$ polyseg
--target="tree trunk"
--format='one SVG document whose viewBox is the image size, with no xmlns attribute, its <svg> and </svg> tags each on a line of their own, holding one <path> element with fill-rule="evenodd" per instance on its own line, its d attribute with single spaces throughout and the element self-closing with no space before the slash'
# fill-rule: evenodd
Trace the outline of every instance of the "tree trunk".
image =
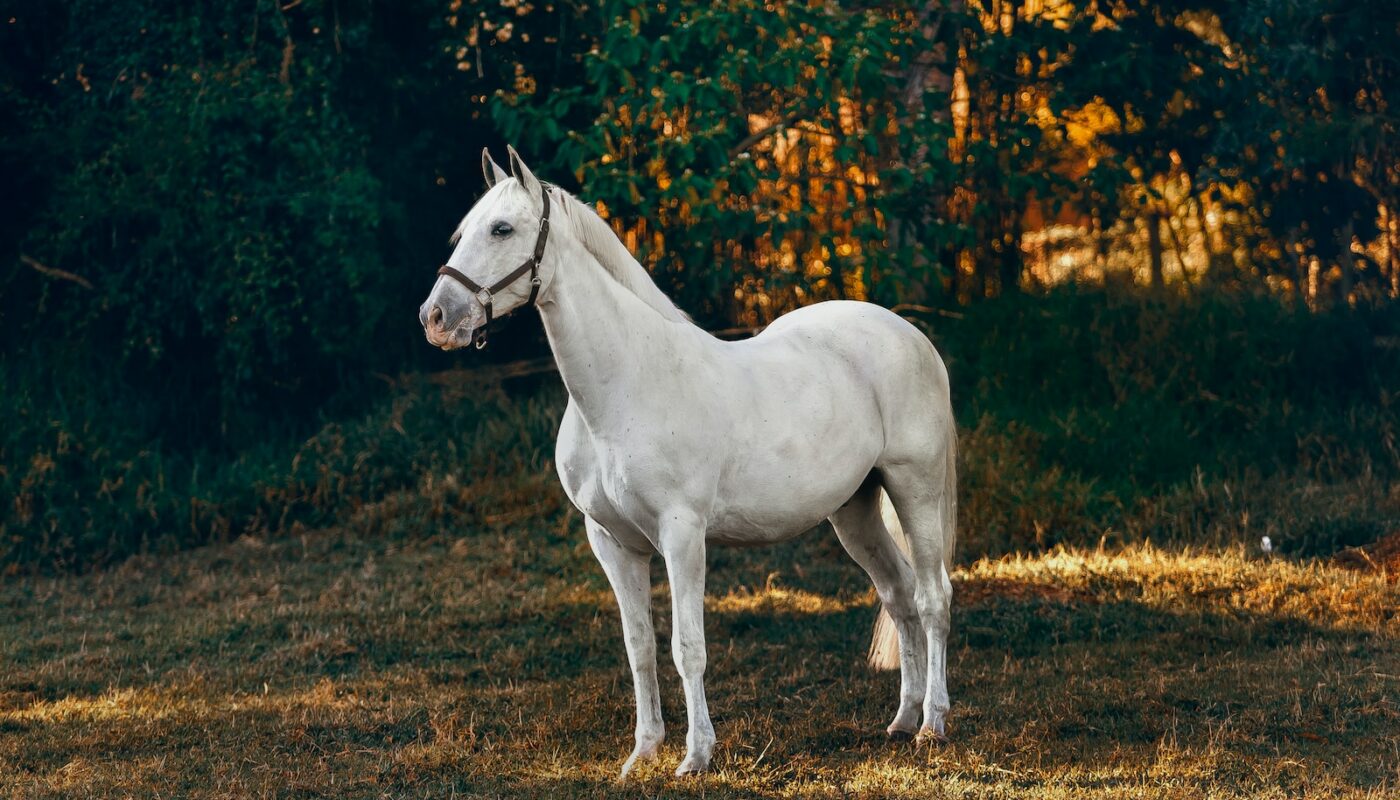
<svg viewBox="0 0 1400 800">
<path fill-rule="evenodd" d="M 900 123 L 909 123 L 919 112 L 924 110 L 923 93 L 931 87 L 951 95 L 953 81 L 952 72 L 949 68 L 950 60 L 945 46 L 941 43 L 931 47 L 911 63 L 905 74 L 903 113 L 900 118 Z M 945 0 L 941 2 L 928 2 L 923 5 L 917 20 L 921 36 L 930 41 L 940 37 L 948 13 L 956 14 L 962 11 L 964 0 Z M 941 108 L 929 111 L 929 116 L 936 121 L 946 121 L 951 113 L 949 109 Z M 920 158 L 926 154 L 921 152 L 914 155 Z"/>
<path fill-rule="evenodd" d="M 951 111 L 947 108 L 926 109 L 923 100 L 924 93 L 930 86 L 951 94 L 953 78 L 947 47 L 940 44 L 932 46 L 909 64 L 904 74 L 904 87 L 898 123 L 902 128 L 918 125 L 918 114 L 926 111 L 932 120 L 941 122 L 949 118 Z M 913 251 L 913 262 L 910 266 L 916 275 L 925 272 L 929 266 L 925 254 L 919 246 L 919 231 L 928 223 L 926 219 L 904 219 L 891 215 L 887 218 L 886 231 L 889 248 L 897 251 L 907 246 Z M 962 11 L 964 0 L 926 1 L 918 13 L 917 24 L 920 33 L 928 42 L 940 37 L 948 14 Z M 921 146 L 915 153 L 901 153 L 895 146 L 890 153 L 891 161 L 913 169 L 927 157 L 927 148 Z M 959 266 L 957 252 L 950 253 L 951 261 L 950 293 L 956 298 Z M 947 198 L 936 198 L 931 202 L 940 206 Z M 922 302 L 927 297 L 915 296 L 909 299 Z M 907 285 L 905 290 L 916 289 L 914 285 Z"/>
<path fill-rule="evenodd" d="M 999 272 L 1000 296 L 1007 296 L 1019 293 L 1021 289 L 1020 285 L 1023 269 L 1023 261 L 1020 246 L 1020 230 L 1019 217 L 1013 212 L 1004 218 L 1002 231 L 1000 236 L 999 259 Z"/>
<path fill-rule="evenodd" d="M 1206 201 L 1204 197 L 1198 196 L 1193 198 L 1194 210 L 1202 240 L 1203 251 L 1206 257 L 1204 264 L 1204 274 L 1209 274 L 1215 267 L 1217 253 L 1214 240 L 1209 227 L 1206 210 Z"/>
<path fill-rule="evenodd" d="M 1148 245 L 1150 264 L 1150 281 L 1153 289 L 1160 289 L 1164 287 L 1163 257 L 1163 248 L 1160 231 L 1161 217 L 1157 209 L 1152 209 L 1147 216 L 1147 225 Z"/>
<path fill-rule="evenodd" d="M 1386 209 L 1386 271 L 1390 276 L 1390 297 L 1400 297 L 1400 261 L 1396 261 L 1396 249 L 1400 247 L 1400 220 L 1396 220 L 1396 207 L 1387 204 Z"/>
<path fill-rule="evenodd" d="M 1354 290 L 1355 278 L 1355 262 L 1351 247 L 1354 234 L 1354 223 L 1349 218 L 1339 233 L 1339 265 L 1341 274 L 1338 285 L 1339 301 L 1344 304 L 1349 302 Z"/>
<path fill-rule="evenodd" d="M 1303 305 L 1307 305 L 1307 272 L 1305 264 L 1299 256 L 1297 246 L 1298 234 L 1296 230 L 1290 230 L 1284 245 L 1285 258 L 1292 268 L 1293 274 L 1294 293 L 1297 301 Z"/>
<path fill-rule="evenodd" d="M 974 245 L 963 252 L 968 271 L 964 278 L 968 302 L 974 302 L 987 297 L 987 289 L 985 256 L 989 247 Z M 986 225 L 974 222 L 975 242 L 986 242 L 988 233 Z"/>
<path fill-rule="evenodd" d="M 1095 262 L 1102 273 L 1106 275 L 1108 266 L 1108 256 L 1110 248 L 1110 237 L 1101 217 L 1095 216 L 1093 220 L 1093 233 L 1095 249 Z"/>
</svg>

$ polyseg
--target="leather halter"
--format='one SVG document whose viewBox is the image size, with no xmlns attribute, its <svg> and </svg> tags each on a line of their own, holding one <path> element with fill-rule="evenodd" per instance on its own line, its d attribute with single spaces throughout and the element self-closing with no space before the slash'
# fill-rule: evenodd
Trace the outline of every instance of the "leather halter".
<svg viewBox="0 0 1400 800">
<path fill-rule="evenodd" d="M 460 271 L 448 265 L 442 265 L 436 273 L 455 279 L 473 293 L 484 306 L 486 320 L 474 335 L 474 344 L 478 350 L 486 345 L 487 330 L 493 319 L 493 295 L 508 287 L 526 274 L 530 273 L 531 287 L 527 305 L 535 304 L 541 284 L 539 269 L 546 245 L 550 228 L 549 219 L 551 206 L 546 186 L 541 182 L 541 193 L 543 204 L 543 213 L 540 220 L 540 228 L 531 256 L 516 269 L 489 287 L 482 286 Z"/>
</svg>

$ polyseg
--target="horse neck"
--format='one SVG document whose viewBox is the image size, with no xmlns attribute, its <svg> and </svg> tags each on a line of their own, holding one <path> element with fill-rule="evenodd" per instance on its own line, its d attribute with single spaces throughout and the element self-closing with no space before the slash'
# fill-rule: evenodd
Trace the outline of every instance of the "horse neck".
<svg viewBox="0 0 1400 800">
<path fill-rule="evenodd" d="M 622 397 L 635 396 L 650 371 L 680 363 L 686 350 L 700 346 L 701 330 L 688 323 L 669 320 L 613 278 L 589 251 L 575 241 L 567 240 L 560 247 L 558 263 L 546 292 L 541 297 L 539 307 L 547 336 L 565 386 L 592 433 L 604 432 L 613 416 L 637 412 L 616 401 Z"/>
</svg>

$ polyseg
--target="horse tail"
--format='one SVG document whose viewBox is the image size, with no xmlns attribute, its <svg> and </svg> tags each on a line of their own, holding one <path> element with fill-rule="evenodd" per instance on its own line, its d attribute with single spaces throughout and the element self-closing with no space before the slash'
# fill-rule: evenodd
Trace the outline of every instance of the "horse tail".
<svg viewBox="0 0 1400 800">
<path fill-rule="evenodd" d="M 943 581 L 947 581 L 953 570 L 954 552 L 956 541 L 957 497 L 957 440 L 956 427 L 952 424 L 950 411 L 948 430 L 949 439 L 945 448 L 944 486 L 940 503 L 945 541 L 943 549 Z M 889 613 L 882 605 L 875 624 L 868 659 L 870 666 L 878 670 L 891 670 L 899 668 L 899 644 L 897 631 Z M 880 504 L 882 520 L 891 538 L 907 561 L 912 561 L 909 541 L 887 492 L 882 487 Z"/>
<path fill-rule="evenodd" d="M 899 668 L 899 643 L 897 631 L 892 618 L 882 604 L 875 624 L 868 657 L 868 662 L 872 668 L 879 670 L 893 670 Z M 911 559 L 910 545 L 887 492 L 882 488 L 880 492 L 881 517 L 890 536 L 906 560 Z"/>
</svg>

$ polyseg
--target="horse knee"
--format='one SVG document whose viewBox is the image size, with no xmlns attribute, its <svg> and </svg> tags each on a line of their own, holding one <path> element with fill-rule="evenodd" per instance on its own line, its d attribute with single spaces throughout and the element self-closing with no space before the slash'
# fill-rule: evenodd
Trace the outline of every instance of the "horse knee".
<svg viewBox="0 0 1400 800">
<path fill-rule="evenodd" d="M 707 663 L 706 649 L 703 641 L 697 642 L 677 638 L 673 643 L 673 658 L 678 671 L 682 678 L 698 677 L 704 674 Z"/>
<path fill-rule="evenodd" d="M 918 626 L 920 615 L 916 606 L 909 598 L 901 596 L 887 596 L 883 593 L 876 592 L 883 608 L 896 623 Z"/>
<path fill-rule="evenodd" d="M 950 628 L 950 602 L 949 593 L 941 591 L 935 592 L 920 591 L 916 593 L 915 601 L 920 619 L 937 633 L 946 634 Z"/>
<path fill-rule="evenodd" d="M 656 642 L 652 630 L 644 631 L 624 631 L 624 641 L 629 653 L 634 653 L 639 660 L 644 663 L 648 661 L 654 662 L 656 655 Z"/>
</svg>

